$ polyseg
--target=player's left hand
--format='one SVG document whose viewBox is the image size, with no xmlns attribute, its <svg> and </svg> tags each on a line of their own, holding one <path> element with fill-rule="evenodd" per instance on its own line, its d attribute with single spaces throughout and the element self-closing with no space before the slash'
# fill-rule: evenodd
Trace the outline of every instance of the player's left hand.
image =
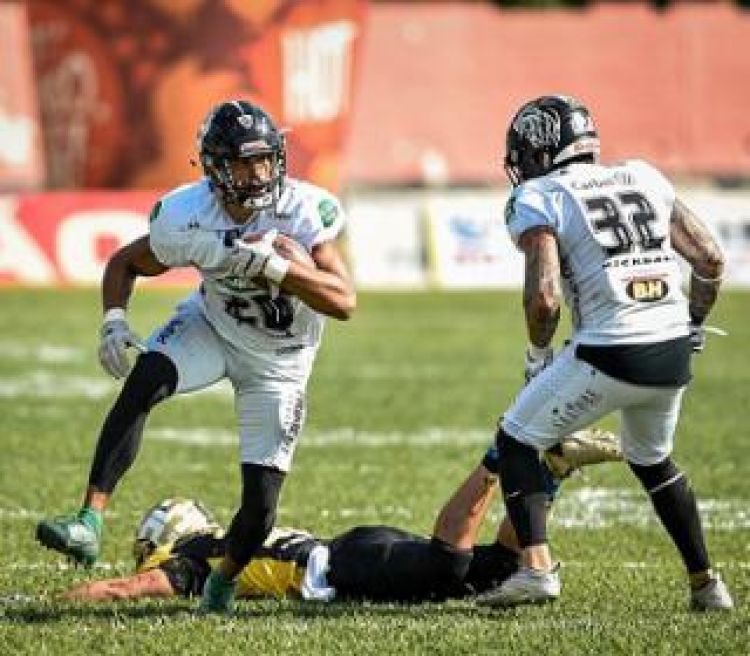
<svg viewBox="0 0 750 656">
<path fill-rule="evenodd" d="M 276 228 L 264 233 L 261 239 L 254 241 L 244 241 L 240 239 L 234 242 L 233 249 L 229 257 L 229 273 L 238 277 L 244 278 L 249 280 L 263 274 L 265 266 L 269 259 L 274 253 L 273 243 L 278 234 Z"/>
<path fill-rule="evenodd" d="M 526 384 L 535 377 L 553 361 L 554 353 L 551 347 L 540 348 L 530 345 L 527 349 L 525 356 L 524 375 Z"/>
<path fill-rule="evenodd" d="M 126 377 L 130 370 L 131 364 L 126 351 L 130 348 L 134 348 L 140 352 L 146 352 L 146 345 L 130 328 L 124 317 L 107 319 L 103 322 L 100 332 L 99 361 L 103 369 L 115 379 L 120 379 Z"/>
<path fill-rule="evenodd" d="M 700 353 L 704 350 L 706 338 L 706 331 L 703 325 L 692 322 L 689 323 L 689 337 L 691 348 L 693 353 Z"/>
</svg>

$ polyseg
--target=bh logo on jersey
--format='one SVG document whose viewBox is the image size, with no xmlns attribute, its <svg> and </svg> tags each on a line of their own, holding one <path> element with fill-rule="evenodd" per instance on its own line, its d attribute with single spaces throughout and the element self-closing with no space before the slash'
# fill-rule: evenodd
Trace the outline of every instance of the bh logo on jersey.
<svg viewBox="0 0 750 656">
<path fill-rule="evenodd" d="M 626 287 L 626 291 L 629 297 L 636 301 L 643 302 L 653 302 L 658 301 L 666 297 L 670 289 L 665 281 L 661 279 L 636 279 L 630 281 Z"/>
</svg>

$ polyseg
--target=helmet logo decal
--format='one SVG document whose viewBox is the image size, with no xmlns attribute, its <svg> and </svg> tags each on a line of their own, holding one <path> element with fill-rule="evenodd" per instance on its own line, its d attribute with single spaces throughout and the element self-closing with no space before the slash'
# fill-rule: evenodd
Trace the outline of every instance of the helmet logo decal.
<svg viewBox="0 0 750 656">
<path fill-rule="evenodd" d="M 591 132 L 595 132 L 596 130 L 593 120 L 590 115 L 584 113 L 576 110 L 571 116 L 570 119 L 571 128 L 575 134 L 581 134 Z"/>
<path fill-rule="evenodd" d="M 237 117 L 237 121 L 243 128 L 248 129 L 252 129 L 255 121 L 253 115 L 249 114 L 242 114 Z"/>
<path fill-rule="evenodd" d="M 545 111 L 538 107 L 532 106 L 522 111 L 513 122 L 512 129 L 529 142 L 533 148 L 556 147 L 560 141 L 560 118 L 554 113 Z"/>
</svg>

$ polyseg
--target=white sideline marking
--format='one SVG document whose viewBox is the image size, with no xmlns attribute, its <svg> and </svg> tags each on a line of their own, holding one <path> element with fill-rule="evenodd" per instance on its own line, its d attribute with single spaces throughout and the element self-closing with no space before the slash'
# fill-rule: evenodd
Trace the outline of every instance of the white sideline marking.
<svg viewBox="0 0 750 656">
<path fill-rule="evenodd" d="M 20 521 L 33 520 L 39 520 L 50 515 L 43 511 L 25 508 L 4 508 L 0 507 L 0 520 Z M 117 518 L 123 515 L 119 512 L 106 510 L 106 514 L 107 518 Z M 142 511 L 131 513 L 135 516 L 142 517 Z M 71 509 L 75 506 L 71 503 Z"/>
<path fill-rule="evenodd" d="M 35 570 L 58 571 L 81 570 L 81 566 L 76 565 L 66 560 L 58 560 L 48 561 L 23 561 L 11 562 L 4 567 L 14 571 L 37 571 Z M 116 571 L 131 571 L 133 567 L 133 562 L 119 560 L 115 562 L 98 561 L 93 565 L 93 569 L 107 572 Z M 53 557 L 63 558 L 65 557 L 53 554 Z"/>
<path fill-rule="evenodd" d="M 112 379 L 103 373 L 96 377 L 81 375 L 64 374 L 50 369 L 36 369 L 25 373 L 19 376 L 0 378 L 0 398 L 61 398 L 83 398 L 91 400 L 97 400 L 112 396 L 119 388 L 122 382 Z M 232 398 L 233 393 L 230 384 L 226 381 L 222 381 L 218 384 L 192 394 L 205 394 L 221 396 Z"/>
<path fill-rule="evenodd" d="M 83 348 L 44 343 L 40 344 L 26 344 L 10 341 L 0 341 L 0 358 L 33 361 L 49 364 L 58 364 L 82 362 L 87 358 Z"/>
<path fill-rule="evenodd" d="M 23 508 L 15 509 L 0 508 L 0 519 L 15 520 L 38 520 L 42 518 L 42 513 L 38 511 Z"/>
<path fill-rule="evenodd" d="M 657 525 L 658 521 L 651 506 L 644 493 L 638 489 L 584 487 L 565 492 L 563 485 L 563 491 L 554 506 L 552 521 L 566 528 L 606 528 L 623 525 L 643 527 Z M 750 504 L 745 499 L 716 499 L 708 498 L 698 500 L 698 506 L 706 528 L 715 530 L 734 531 L 744 530 L 750 528 Z"/>
<path fill-rule="evenodd" d="M 349 428 L 344 428 L 327 431 L 312 431 L 304 433 L 300 440 L 303 448 L 345 445 L 375 447 L 404 445 L 425 446 L 444 444 L 475 444 L 489 446 L 493 436 L 491 430 L 467 429 L 426 428 L 417 432 L 409 433 L 397 431 L 383 432 L 360 431 Z M 235 446 L 239 443 L 236 432 L 203 427 L 190 429 L 170 428 L 153 429 L 146 432 L 146 438 L 158 441 L 175 442 L 195 446 Z"/>
<path fill-rule="evenodd" d="M 75 375 L 64 375 L 48 370 L 34 370 L 17 377 L 0 378 L 0 397 L 9 398 L 29 397 L 38 398 L 85 398 L 93 400 L 103 398 L 112 393 L 116 388 L 115 382 L 103 377 L 97 378 Z"/>
</svg>

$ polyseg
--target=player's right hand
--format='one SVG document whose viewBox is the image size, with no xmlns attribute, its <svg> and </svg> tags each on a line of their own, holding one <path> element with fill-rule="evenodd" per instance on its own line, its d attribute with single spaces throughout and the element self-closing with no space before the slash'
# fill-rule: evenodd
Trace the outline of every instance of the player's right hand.
<svg viewBox="0 0 750 656">
<path fill-rule="evenodd" d="M 124 318 L 116 318 L 103 321 L 100 334 L 99 358 L 101 365 L 105 371 L 116 379 L 124 378 L 130 370 L 131 366 L 126 349 L 132 347 L 144 353 L 146 348 L 141 339 L 132 331 Z"/>
<path fill-rule="evenodd" d="M 554 355 L 552 347 L 540 348 L 532 346 L 528 346 L 525 356 L 524 373 L 525 383 L 527 384 L 552 362 Z"/>
<path fill-rule="evenodd" d="M 229 258 L 229 272 L 234 275 L 249 280 L 263 274 L 266 264 L 274 252 L 273 242 L 279 233 L 275 228 L 267 232 L 259 239 L 254 241 L 236 240 Z"/>
</svg>

